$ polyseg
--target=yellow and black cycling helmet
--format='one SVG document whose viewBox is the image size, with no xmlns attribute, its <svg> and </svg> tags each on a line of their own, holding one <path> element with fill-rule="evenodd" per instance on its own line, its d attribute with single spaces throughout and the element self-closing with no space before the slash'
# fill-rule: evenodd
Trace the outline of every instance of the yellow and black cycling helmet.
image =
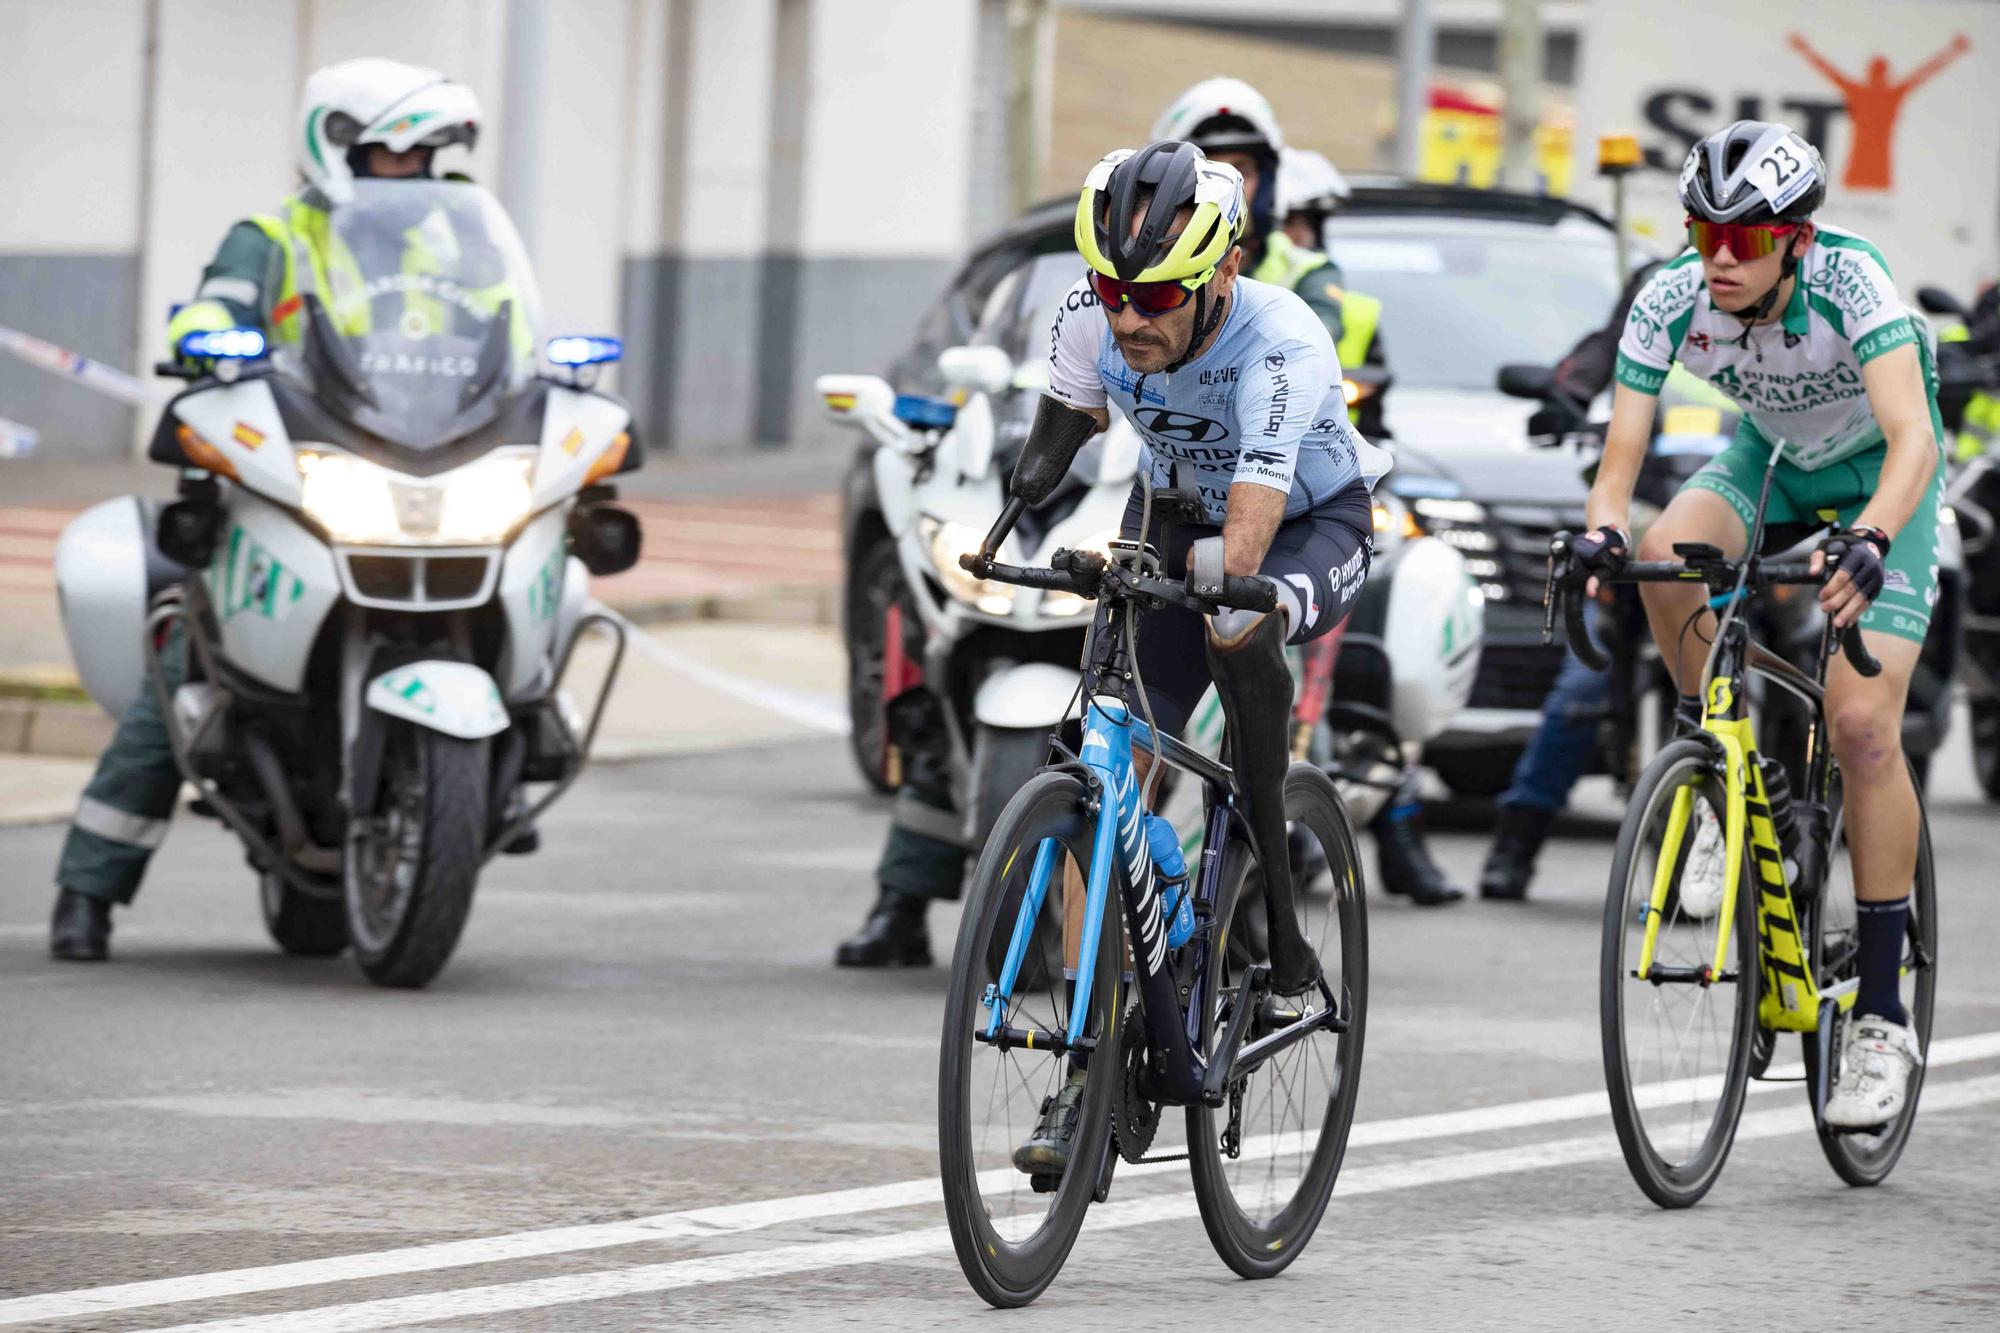
<svg viewBox="0 0 2000 1333">
<path fill-rule="evenodd" d="M 1241 176 L 1229 165 L 1210 161 L 1194 144 L 1165 139 L 1136 151 L 1122 148 L 1101 159 L 1088 175 L 1076 210 L 1075 245 L 1094 272 L 1126 282 L 1176 281 L 1194 291 L 1204 285 L 1241 237 L 1247 218 Z M 1194 211 L 1184 227 L 1176 228 L 1177 214 L 1189 206 Z"/>
</svg>

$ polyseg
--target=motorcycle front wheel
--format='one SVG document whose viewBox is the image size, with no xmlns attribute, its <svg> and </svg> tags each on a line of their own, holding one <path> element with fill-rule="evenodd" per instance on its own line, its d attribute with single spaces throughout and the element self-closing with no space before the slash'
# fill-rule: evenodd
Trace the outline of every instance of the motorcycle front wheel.
<svg viewBox="0 0 2000 1333">
<path fill-rule="evenodd" d="M 432 981 L 447 963 L 468 918 L 481 857 L 488 812 L 487 742 L 460 739 L 406 724 L 393 724 L 385 743 L 379 792 L 371 812 L 351 820 L 342 864 L 349 938 L 357 962 L 371 981 L 387 987 L 420 988 Z"/>
</svg>

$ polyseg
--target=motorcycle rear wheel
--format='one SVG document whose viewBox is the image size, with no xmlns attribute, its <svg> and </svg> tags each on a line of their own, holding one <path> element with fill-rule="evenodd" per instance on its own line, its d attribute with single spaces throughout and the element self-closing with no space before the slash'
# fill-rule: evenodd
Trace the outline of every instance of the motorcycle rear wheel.
<svg viewBox="0 0 2000 1333">
<path fill-rule="evenodd" d="M 260 877 L 260 904 L 267 931 L 285 954 L 298 957 L 334 957 L 348 947 L 348 930 L 345 905 L 341 898 L 313 898 L 299 891 L 275 872 L 265 870 Z"/>
<path fill-rule="evenodd" d="M 419 988 L 431 983 L 448 961 L 468 918 L 482 855 L 488 810 L 487 742 L 459 739 L 407 724 L 395 724 L 386 740 L 377 813 L 351 821 L 343 867 L 347 928 L 355 959 L 370 980 L 386 987 Z"/>
</svg>

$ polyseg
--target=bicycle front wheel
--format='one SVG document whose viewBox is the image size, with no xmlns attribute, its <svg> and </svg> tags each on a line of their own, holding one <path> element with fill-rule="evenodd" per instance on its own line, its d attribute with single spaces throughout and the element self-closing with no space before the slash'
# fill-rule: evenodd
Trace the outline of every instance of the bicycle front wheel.
<svg viewBox="0 0 2000 1333">
<path fill-rule="evenodd" d="M 1848 846 L 1839 787 L 1829 795 L 1833 818 L 1827 877 L 1819 900 L 1807 914 L 1813 976 L 1822 992 L 1856 982 L 1858 946 L 1856 899 L 1852 861 Z M 1918 850 L 1900 992 L 1918 1048 L 1927 1054 L 1932 1028 L 1936 984 L 1937 914 L 1932 849 L 1919 785 Z M 1886 1178 L 1901 1155 L 1914 1121 L 1925 1070 L 1921 1063 L 1912 1071 L 1905 1104 L 1896 1118 L 1873 1133 L 1841 1132 L 1820 1124 L 1818 1132 L 1823 1152 L 1835 1172 L 1851 1186 L 1872 1186 Z M 1816 1033 L 1803 1036 L 1809 1090 L 1817 1085 L 1819 1054 Z M 1828 1044 L 1836 1063 L 1843 1048 L 1850 1011 L 1840 1011 Z"/>
<path fill-rule="evenodd" d="M 1189 1107 L 1187 1126 L 1194 1189 L 1206 1230 L 1218 1254 L 1233 1271 L 1246 1278 L 1274 1277 L 1297 1257 L 1321 1220 L 1344 1156 L 1358 1094 L 1367 1005 L 1368 961 L 1363 879 L 1350 824 L 1333 783 L 1318 768 L 1295 762 L 1286 777 L 1285 800 L 1296 865 L 1309 867 L 1294 882 L 1294 896 L 1304 936 L 1314 946 L 1338 1008 L 1342 1029 L 1319 1028 L 1231 1081 L 1222 1107 Z M 1227 1031 L 1241 974 L 1225 939 L 1209 946 L 1200 1049 L 1213 1060 L 1219 1035 Z M 1316 991 L 1304 997 L 1264 998 L 1244 1038 L 1245 1048 L 1301 1021 L 1325 1002 Z M 1231 921 L 1233 906 L 1244 896 L 1263 892 L 1249 844 L 1233 840 L 1217 920 Z"/>
<path fill-rule="evenodd" d="M 1088 790 L 1073 774 L 1051 772 L 1030 779 L 1002 812 L 980 855 L 957 939 L 944 1020 L 940 1062 L 939 1137 L 943 1193 L 954 1246 L 966 1278 L 982 1298 L 998 1308 L 1026 1305 L 1040 1295 L 1065 1262 L 1098 1185 L 1110 1144 L 1111 1103 L 1120 1068 L 1121 934 L 1114 890 L 1103 913 L 1081 1042 L 1094 1050 L 1062 1052 L 1078 985 L 1077 949 L 1064 950 L 1064 863 L 1081 884 L 1090 864 L 1092 821 L 1085 809 Z M 1015 1156 L 1074 1076 L 1083 1087 L 1068 1167 L 1058 1175 L 1036 1175 L 1015 1165 Z M 1009 957 L 1016 959 L 1012 991 L 1002 998 L 998 988 Z M 996 1006 L 1001 1030 L 1017 1034 L 1010 1042 L 989 1039 Z M 1038 865 L 1044 894 L 1039 910 L 1031 910 Z"/>
<path fill-rule="evenodd" d="M 1662 749 L 1635 788 L 1618 840 L 1604 913 L 1600 997 L 1603 1060 L 1617 1135 L 1628 1167 L 1643 1192 L 1662 1208 L 1690 1207 L 1711 1188 L 1729 1153 L 1741 1115 L 1757 1031 L 1758 958 L 1755 910 L 1758 882 L 1746 855 L 1731 921 L 1729 952 L 1718 975 L 1712 971 L 1722 918 L 1724 793 L 1708 746 L 1688 738 Z M 1657 882 L 1667 881 L 1647 976 L 1638 975 Z"/>
</svg>

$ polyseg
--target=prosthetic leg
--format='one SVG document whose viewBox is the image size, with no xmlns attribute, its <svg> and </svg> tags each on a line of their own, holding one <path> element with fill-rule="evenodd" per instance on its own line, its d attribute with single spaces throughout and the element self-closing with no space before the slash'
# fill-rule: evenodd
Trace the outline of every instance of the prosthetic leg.
<svg viewBox="0 0 2000 1333">
<path fill-rule="evenodd" d="M 1299 929 L 1289 858 L 1282 788 L 1290 761 L 1288 733 L 1294 682 L 1284 658 L 1285 616 L 1229 610 L 1208 618 L 1206 653 L 1226 720 L 1230 764 L 1242 793 L 1245 820 L 1250 829 L 1262 871 L 1267 907 L 1272 990 L 1279 994 L 1295 994 L 1316 983 L 1321 974 L 1320 964 Z"/>
</svg>

